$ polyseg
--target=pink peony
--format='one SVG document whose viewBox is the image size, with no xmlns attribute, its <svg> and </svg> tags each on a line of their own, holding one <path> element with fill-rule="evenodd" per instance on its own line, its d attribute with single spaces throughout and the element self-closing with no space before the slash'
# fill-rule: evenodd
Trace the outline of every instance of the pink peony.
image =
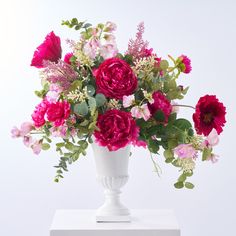
<svg viewBox="0 0 236 236">
<path fill-rule="evenodd" d="M 44 67 L 43 63 L 44 60 L 48 60 L 54 62 L 58 62 L 58 61 L 61 57 L 62 50 L 61 47 L 61 42 L 59 37 L 55 35 L 53 31 L 47 35 L 44 41 L 41 45 L 37 47 L 36 51 L 34 53 L 33 58 L 31 62 L 31 66 L 34 66 L 38 68 L 42 68 Z"/>
<path fill-rule="evenodd" d="M 187 158 L 196 158 L 197 154 L 197 152 L 191 144 L 181 144 L 177 146 L 174 150 L 174 154 L 175 154 L 180 158 L 182 159 Z"/>
<path fill-rule="evenodd" d="M 58 102 L 49 104 L 48 108 L 46 113 L 48 121 L 53 122 L 54 124 L 54 126 L 60 126 L 64 124 L 65 120 L 69 117 L 70 113 L 70 104 L 66 101 L 62 101 L 64 102 Z"/>
<path fill-rule="evenodd" d="M 153 93 L 152 96 L 154 100 L 154 103 L 150 104 L 149 102 L 148 107 L 152 115 L 153 115 L 159 110 L 160 110 L 164 113 L 165 117 L 165 122 L 169 121 L 168 120 L 168 118 L 172 111 L 172 107 L 170 102 L 165 96 L 165 95 L 158 91 L 157 91 Z"/>
<path fill-rule="evenodd" d="M 97 143 L 102 146 L 107 146 L 110 151 L 115 151 L 131 143 L 136 141 L 138 136 L 139 130 L 138 126 L 136 124 L 135 120 L 132 118 L 131 113 L 119 110 L 113 109 L 115 110 L 109 110 L 105 113 L 99 116 L 97 121 L 97 125 L 99 129 L 99 131 L 95 130 L 94 134 Z"/>
<path fill-rule="evenodd" d="M 34 122 L 35 127 L 39 128 L 40 127 L 44 125 L 45 123 L 45 115 L 49 104 L 48 101 L 44 100 L 38 105 L 37 105 L 35 110 L 32 115 L 32 119 Z"/>
<path fill-rule="evenodd" d="M 147 147 L 147 143 L 145 141 L 141 140 L 136 140 L 133 142 L 132 143 L 134 146 L 146 148 Z"/>
<path fill-rule="evenodd" d="M 179 56 L 181 57 L 178 57 L 177 61 L 180 61 L 180 63 L 179 67 L 181 71 L 182 72 L 187 74 L 191 72 L 192 68 L 191 65 L 191 61 L 187 56 L 183 55 Z"/>
<path fill-rule="evenodd" d="M 151 115 L 147 104 L 143 104 L 142 106 L 136 106 L 131 109 L 131 112 L 132 116 L 139 119 L 142 118 L 146 121 L 150 118 Z"/>
<path fill-rule="evenodd" d="M 96 77 L 97 93 L 103 93 L 106 97 L 118 99 L 122 99 L 125 94 L 127 96 L 133 94 L 137 87 L 138 80 L 128 63 L 118 58 L 109 58 L 103 62 L 95 72 L 94 75 Z"/>
<path fill-rule="evenodd" d="M 73 54 L 74 53 L 67 53 L 64 58 L 64 62 L 66 62 L 66 63 L 71 65 L 71 63 L 70 59 L 72 58 Z"/>
</svg>

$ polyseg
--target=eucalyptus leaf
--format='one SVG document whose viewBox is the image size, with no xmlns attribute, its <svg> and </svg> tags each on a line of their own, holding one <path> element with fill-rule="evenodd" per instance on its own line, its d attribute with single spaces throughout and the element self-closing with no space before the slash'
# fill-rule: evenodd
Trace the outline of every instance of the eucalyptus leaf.
<svg viewBox="0 0 236 236">
<path fill-rule="evenodd" d="M 97 107 L 100 107 L 104 105 L 106 101 L 106 99 L 104 95 L 100 93 L 98 93 L 98 95 L 97 93 L 95 97 L 96 101 Z"/>
<path fill-rule="evenodd" d="M 87 104 L 84 100 L 84 102 L 77 104 L 74 106 L 74 112 L 79 115 L 84 116 L 86 116 L 88 113 L 89 109 Z"/>
</svg>

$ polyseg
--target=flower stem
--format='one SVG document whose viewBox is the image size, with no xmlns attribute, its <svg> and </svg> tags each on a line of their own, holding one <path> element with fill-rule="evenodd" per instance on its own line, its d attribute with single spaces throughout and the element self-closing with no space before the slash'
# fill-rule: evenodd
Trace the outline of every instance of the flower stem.
<svg viewBox="0 0 236 236">
<path fill-rule="evenodd" d="M 191 108 L 195 110 L 195 107 L 194 107 L 190 105 L 183 105 L 175 104 L 171 106 L 185 107 Z"/>
</svg>

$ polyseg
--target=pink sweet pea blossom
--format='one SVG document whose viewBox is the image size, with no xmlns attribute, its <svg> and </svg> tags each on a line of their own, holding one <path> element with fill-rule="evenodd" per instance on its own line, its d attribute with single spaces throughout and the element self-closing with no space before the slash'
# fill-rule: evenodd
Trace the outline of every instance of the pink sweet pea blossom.
<svg viewBox="0 0 236 236">
<path fill-rule="evenodd" d="M 50 103 L 54 103 L 57 102 L 61 92 L 62 92 L 62 88 L 59 85 L 55 84 L 51 84 L 48 92 L 46 96 L 47 101 L 52 102 Z"/>
<path fill-rule="evenodd" d="M 206 147 L 211 147 L 216 146 L 219 142 L 219 137 L 217 132 L 216 129 L 212 129 L 212 130 L 206 138 L 207 139 L 203 141 L 203 146 Z"/>
<path fill-rule="evenodd" d="M 109 32 L 111 32 L 115 31 L 117 27 L 115 23 L 109 21 L 107 22 L 106 22 L 105 26 L 105 30 Z"/>
<path fill-rule="evenodd" d="M 195 150 L 193 146 L 191 145 L 193 144 L 181 144 L 177 146 L 174 150 L 174 154 L 176 154 L 180 159 L 189 158 L 196 158 L 197 154 L 197 150 Z"/>
<path fill-rule="evenodd" d="M 30 147 L 32 144 L 33 140 L 31 136 L 28 135 L 23 137 L 23 142 L 26 147 Z"/>
<path fill-rule="evenodd" d="M 26 135 L 31 132 L 34 128 L 34 126 L 32 122 L 26 122 L 22 123 L 20 130 L 20 134 L 22 137 Z"/>
<path fill-rule="evenodd" d="M 138 118 L 143 118 L 146 122 L 150 117 L 151 115 L 147 104 L 143 104 L 142 106 L 136 106 L 131 109 L 131 113 L 133 117 Z"/>
<path fill-rule="evenodd" d="M 17 138 L 21 136 L 21 133 L 19 129 L 15 126 L 14 126 L 11 131 L 11 134 L 12 138 Z"/>
<path fill-rule="evenodd" d="M 127 95 L 129 96 L 124 95 L 123 98 L 123 107 L 126 108 L 130 107 L 133 103 L 134 105 L 135 99 L 134 95 Z"/>
<path fill-rule="evenodd" d="M 41 142 L 38 140 L 36 140 L 31 147 L 35 155 L 36 154 L 37 155 L 41 152 L 42 148 L 42 142 Z"/>
<path fill-rule="evenodd" d="M 211 154 L 209 158 L 206 160 L 210 160 L 213 164 L 217 162 L 218 162 L 219 155 L 213 154 Z"/>
<path fill-rule="evenodd" d="M 53 31 L 47 35 L 44 41 L 41 45 L 37 47 L 36 51 L 34 53 L 33 58 L 31 62 L 31 66 L 34 66 L 38 68 L 43 68 L 44 66 L 44 61 L 48 61 L 57 62 L 61 57 L 62 50 L 61 47 L 61 42 L 59 37 L 55 35 Z"/>
</svg>

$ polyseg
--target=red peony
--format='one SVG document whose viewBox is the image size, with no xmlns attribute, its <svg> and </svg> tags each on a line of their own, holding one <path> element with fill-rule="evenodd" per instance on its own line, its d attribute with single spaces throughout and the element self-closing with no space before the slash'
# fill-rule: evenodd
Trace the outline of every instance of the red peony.
<svg viewBox="0 0 236 236">
<path fill-rule="evenodd" d="M 151 105 L 149 102 L 148 106 L 151 113 L 153 115 L 159 110 L 160 110 L 164 113 L 165 117 L 165 120 L 167 123 L 168 119 L 168 118 L 172 111 L 172 107 L 170 102 L 166 97 L 166 96 L 159 91 L 157 91 L 152 94 L 152 97 L 154 101 Z"/>
<path fill-rule="evenodd" d="M 125 94 L 127 96 L 130 95 L 134 92 L 137 87 L 137 78 L 128 63 L 125 62 L 125 61 L 118 58 L 109 58 L 103 62 L 95 72 L 94 74 L 96 78 L 96 82 L 98 93 L 102 93 L 109 98 L 122 99 Z"/>
<path fill-rule="evenodd" d="M 226 122 L 225 116 L 226 114 L 226 109 L 223 104 L 223 103 L 219 102 L 215 95 L 205 95 L 199 99 L 198 103 L 197 103 L 195 112 L 193 115 L 193 119 L 195 126 L 195 128 L 198 134 L 204 134 L 206 137 L 213 130 L 211 129 L 216 129 L 217 133 L 220 134 L 223 130 L 222 128 Z"/>
<path fill-rule="evenodd" d="M 43 62 L 44 60 L 48 60 L 54 62 L 58 62 L 58 61 L 61 57 L 62 50 L 61 47 L 61 42 L 59 37 L 55 35 L 53 31 L 47 35 L 43 43 L 39 46 L 37 48 L 34 53 L 33 58 L 31 62 L 31 66 L 34 66 L 38 68 L 43 68 Z"/>
<path fill-rule="evenodd" d="M 65 120 L 69 117 L 70 113 L 70 104 L 66 101 L 61 102 L 51 103 L 48 107 L 47 114 L 46 112 L 48 121 L 53 122 L 54 122 L 54 126 L 59 126 L 63 125 Z"/>
<path fill-rule="evenodd" d="M 98 116 L 97 125 L 99 129 L 99 131 L 95 131 L 94 134 L 96 141 L 99 145 L 103 146 L 107 146 L 110 151 L 115 151 L 131 143 L 136 141 L 138 136 L 139 130 L 138 126 L 136 124 L 135 120 L 132 118 L 131 113 L 119 110 L 113 109 L 115 110 L 110 110 L 103 114 Z"/>
</svg>

